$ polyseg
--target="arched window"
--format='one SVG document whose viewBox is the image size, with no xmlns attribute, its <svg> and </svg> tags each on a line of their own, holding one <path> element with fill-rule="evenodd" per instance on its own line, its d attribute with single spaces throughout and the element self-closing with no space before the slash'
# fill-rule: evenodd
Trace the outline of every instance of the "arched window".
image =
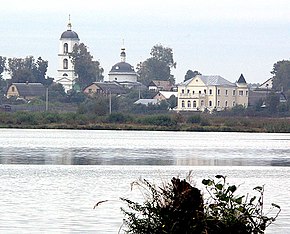
<svg viewBox="0 0 290 234">
<path fill-rule="evenodd" d="M 64 72 L 63 76 L 66 77 L 69 75 L 65 73 Z"/>
<path fill-rule="evenodd" d="M 69 60 L 65 59 L 63 61 L 63 69 L 68 69 L 68 61 Z"/>
<path fill-rule="evenodd" d="M 66 43 L 64 43 L 63 48 L 63 53 L 66 54 L 68 53 L 68 44 Z"/>
<path fill-rule="evenodd" d="M 193 107 L 196 107 L 196 101 L 193 101 Z"/>
<path fill-rule="evenodd" d="M 236 104 L 234 100 L 233 102 L 233 106 L 237 105 Z"/>
<path fill-rule="evenodd" d="M 219 102 L 218 100 L 217 105 L 220 106 L 220 101 Z"/>
<path fill-rule="evenodd" d="M 212 105 L 212 101 L 209 101 L 209 105 L 211 108 Z"/>
<path fill-rule="evenodd" d="M 187 103 L 187 107 L 190 108 L 191 106 L 191 101 L 188 101 Z"/>
<path fill-rule="evenodd" d="M 186 101 L 182 100 L 182 107 L 185 107 L 185 102 Z"/>
<path fill-rule="evenodd" d="M 229 106 L 228 105 L 228 102 L 226 100 L 225 102 L 225 107 Z"/>
<path fill-rule="evenodd" d="M 201 106 L 204 106 L 204 102 L 205 101 L 201 100 Z"/>
</svg>

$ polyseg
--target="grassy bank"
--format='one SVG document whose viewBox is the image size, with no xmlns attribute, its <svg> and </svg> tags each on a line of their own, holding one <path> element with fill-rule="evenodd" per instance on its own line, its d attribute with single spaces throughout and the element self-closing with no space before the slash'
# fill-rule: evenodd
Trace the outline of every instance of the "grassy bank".
<svg viewBox="0 0 290 234">
<path fill-rule="evenodd" d="M 220 131 L 243 132 L 261 132 L 290 133 L 290 118 L 276 118 L 254 117 L 236 117 L 232 116 L 228 117 L 221 117 L 208 114 L 187 114 L 187 115 L 172 113 L 168 114 L 150 115 L 133 115 L 118 113 L 105 116 L 88 115 L 73 113 L 58 113 L 36 112 L 23 112 L 4 113 L 0 113 L 0 128 L 33 128 L 56 129 L 89 129 L 93 130 L 97 129 L 118 130 L 124 130 L 173 131 Z"/>
</svg>

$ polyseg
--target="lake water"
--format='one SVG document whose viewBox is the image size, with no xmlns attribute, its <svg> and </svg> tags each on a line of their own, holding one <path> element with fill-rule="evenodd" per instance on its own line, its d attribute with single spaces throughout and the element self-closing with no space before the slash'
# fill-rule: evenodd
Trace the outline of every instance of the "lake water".
<svg viewBox="0 0 290 234">
<path fill-rule="evenodd" d="M 142 198 L 137 189 L 131 191 L 130 184 L 141 177 L 157 183 L 169 181 L 174 176 L 185 177 L 191 170 L 193 179 L 201 189 L 201 180 L 219 174 L 227 175 L 230 183 L 240 184 L 240 193 L 252 193 L 252 188 L 258 185 L 265 185 L 265 212 L 273 202 L 282 206 L 282 211 L 276 222 L 269 227 L 266 233 L 290 233 L 290 134 L 225 133 L 179 132 L 112 131 L 50 130 L 34 130 L 0 129 L 0 233 L 117 233 L 122 224 L 123 215 L 120 211 L 120 207 L 125 205 L 119 201 L 119 197 L 128 197 L 138 200 Z M 94 209 L 94 205 L 101 200 L 110 200 Z"/>
</svg>

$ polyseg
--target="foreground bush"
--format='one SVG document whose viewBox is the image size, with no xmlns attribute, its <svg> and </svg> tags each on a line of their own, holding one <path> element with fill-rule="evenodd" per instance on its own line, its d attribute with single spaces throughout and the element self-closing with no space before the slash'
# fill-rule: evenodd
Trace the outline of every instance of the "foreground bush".
<svg viewBox="0 0 290 234">
<path fill-rule="evenodd" d="M 125 216 L 124 222 L 126 227 L 125 233 L 144 234 L 160 234 L 164 233 L 177 234 L 190 234 L 194 233 L 201 234 L 231 234 L 264 233 L 267 226 L 274 222 L 280 212 L 280 208 L 277 204 L 272 204 L 272 209 L 277 209 L 276 217 L 267 217 L 263 212 L 263 201 L 264 187 L 259 187 L 253 188 L 259 195 L 254 197 L 242 196 L 236 196 L 237 185 L 229 185 L 226 181 L 226 177 L 217 174 L 216 179 L 204 179 L 202 182 L 208 192 L 209 198 L 204 199 L 199 189 L 192 186 L 187 181 L 174 178 L 166 185 L 162 188 L 152 184 L 145 180 L 141 181 L 141 183 L 137 183 L 147 195 L 146 199 L 143 204 L 138 203 L 125 198 L 120 198 L 129 206 L 129 210 L 122 208 L 121 209 Z"/>
</svg>

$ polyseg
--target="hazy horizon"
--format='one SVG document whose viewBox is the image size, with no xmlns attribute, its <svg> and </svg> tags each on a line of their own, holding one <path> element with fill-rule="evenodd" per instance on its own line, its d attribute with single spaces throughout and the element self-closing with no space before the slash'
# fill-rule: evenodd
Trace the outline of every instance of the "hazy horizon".
<svg viewBox="0 0 290 234">
<path fill-rule="evenodd" d="M 105 71 L 105 78 L 112 66 L 120 60 L 119 53 L 124 38 L 127 55 L 127 61 L 136 68 L 136 64 L 150 57 L 150 50 L 154 45 L 159 44 L 172 48 L 175 61 L 177 62 L 177 68 L 172 70 L 178 84 L 182 81 L 187 70 L 197 70 L 205 75 L 219 75 L 232 82 L 236 81 L 242 72 L 248 83 L 261 83 L 271 77 L 270 73 L 275 62 L 285 59 L 289 59 L 290 49 L 290 3 L 280 0 L 263 2 L 259 0 L 239 2 L 233 2 L 229 0 L 222 0 L 218 2 L 211 0 L 206 2 L 199 0 L 192 2 L 187 0 L 180 2 L 171 1 L 167 2 L 149 0 L 145 3 L 127 0 L 121 1 L 109 0 L 105 2 L 100 2 L 85 0 L 81 2 L 64 0 L 60 2 L 54 0 L 40 4 L 31 0 L 27 1 L 13 0 L 2 3 L 3 12 L 0 25 L 1 39 L 1 56 L 12 57 L 23 57 L 31 55 L 36 58 L 40 56 L 49 62 L 47 76 L 56 77 L 58 48 L 61 33 L 67 29 L 68 15 L 71 15 L 72 30 L 77 32 L 81 42 L 88 46 L 89 50 L 96 60 L 99 60 Z"/>
</svg>

